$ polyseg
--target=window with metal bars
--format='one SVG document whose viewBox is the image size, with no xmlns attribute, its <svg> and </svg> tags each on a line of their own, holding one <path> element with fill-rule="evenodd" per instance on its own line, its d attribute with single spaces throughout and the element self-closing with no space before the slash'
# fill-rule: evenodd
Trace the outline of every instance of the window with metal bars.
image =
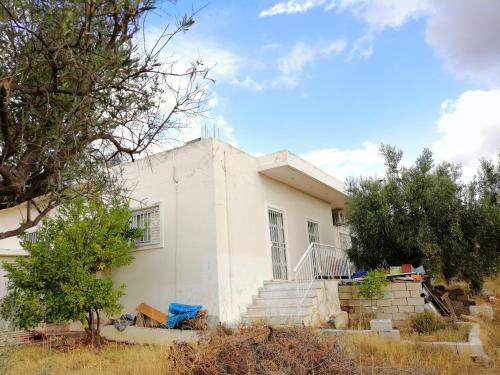
<svg viewBox="0 0 500 375">
<path fill-rule="evenodd" d="M 135 239 L 138 246 L 143 245 L 158 244 L 160 241 L 159 208 L 160 207 L 156 206 L 150 208 L 134 211 L 131 218 L 131 228 L 139 228 L 143 229 L 142 235 Z"/>
<path fill-rule="evenodd" d="M 31 230 L 33 231 L 27 232 L 25 234 L 25 240 L 32 242 L 36 242 L 38 239 L 38 235 L 36 230 Z"/>
<path fill-rule="evenodd" d="M 316 221 L 307 220 L 308 237 L 309 243 L 320 243 L 319 232 L 319 225 Z"/>
<path fill-rule="evenodd" d="M 351 237 L 349 234 L 345 233 L 339 233 L 340 239 L 340 243 L 341 247 L 343 250 L 347 250 L 351 248 Z"/>
</svg>

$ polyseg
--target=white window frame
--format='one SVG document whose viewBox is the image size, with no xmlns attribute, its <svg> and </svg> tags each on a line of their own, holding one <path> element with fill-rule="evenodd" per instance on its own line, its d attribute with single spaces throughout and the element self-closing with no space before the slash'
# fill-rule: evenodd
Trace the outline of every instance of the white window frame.
<svg viewBox="0 0 500 375">
<path fill-rule="evenodd" d="M 28 241 L 33 242 L 37 242 L 38 240 L 38 228 L 34 228 L 36 229 L 31 229 L 25 232 L 25 239 Z"/>
<path fill-rule="evenodd" d="M 321 240 L 320 229 L 320 224 L 319 220 L 313 219 L 309 217 L 306 217 L 306 232 L 307 246 L 311 245 L 310 244 L 310 238 L 309 227 L 309 223 L 316 224 L 318 229 L 318 239 L 317 243 L 321 243 L 320 238 Z"/>
<path fill-rule="evenodd" d="M 344 226 L 346 225 L 345 216 L 345 210 L 343 209 L 334 209 L 333 211 L 332 209 L 332 214 L 333 224 L 338 227 Z"/>
<path fill-rule="evenodd" d="M 161 208 L 159 203 L 148 207 L 133 210 L 130 224 L 132 228 L 144 228 L 146 223 L 146 217 L 149 216 L 149 218 L 154 224 L 147 226 L 144 235 L 136 239 L 136 249 L 160 247 L 162 238 L 161 213 Z"/>
</svg>

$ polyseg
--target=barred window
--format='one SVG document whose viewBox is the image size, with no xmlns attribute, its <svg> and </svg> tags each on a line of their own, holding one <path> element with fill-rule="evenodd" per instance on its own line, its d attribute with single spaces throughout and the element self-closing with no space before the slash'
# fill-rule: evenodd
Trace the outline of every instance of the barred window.
<svg viewBox="0 0 500 375">
<path fill-rule="evenodd" d="M 351 237 L 349 234 L 345 233 L 340 233 L 340 240 L 341 248 L 345 250 L 346 250 L 350 249 L 352 245 L 351 242 Z"/>
<path fill-rule="evenodd" d="M 33 230 L 29 232 L 25 232 L 25 240 L 29 241 L 30 242 L 37 242 L 38 238 L 37 231 L 35 230 Z"/>
<path fill-rule="evenodd" d="M 160 241 L 159 209 L 159 206 L 149 208 L 135 211 L 134 211 L 131 218 L 131 228 L 140 228 L 144 229 L 143 234 L 136 239 L 137 245 L 141 245 L 158 244 Z"/>
</svg>

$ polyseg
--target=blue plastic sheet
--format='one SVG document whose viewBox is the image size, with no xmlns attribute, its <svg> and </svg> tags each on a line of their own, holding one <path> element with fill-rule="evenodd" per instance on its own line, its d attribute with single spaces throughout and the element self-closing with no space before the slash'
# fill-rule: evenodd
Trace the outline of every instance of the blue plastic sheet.
<svg viewBox="0 0 500 375">
<path fill-rule="evenodd" d="M 361 270 L 363 271 L 358 271 L 353 273 L 352 278 L 354 279 L 366 276 L 367 275 L 367 271 Z"/>
<path fill-rule="evenodd" d="M 202 307 L 202 305 L 189 305 L 174 303 L 170 303 L 168 311 L 169 313 L 167 322 L 167 326 L 169 329 L 174 328 L 183 321 L 189 319 L 194 318 Z"/>
</svg>

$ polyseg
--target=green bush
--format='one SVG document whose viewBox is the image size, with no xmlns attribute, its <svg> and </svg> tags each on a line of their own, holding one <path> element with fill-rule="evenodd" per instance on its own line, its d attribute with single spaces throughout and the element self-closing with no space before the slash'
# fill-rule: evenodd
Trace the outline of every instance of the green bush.
<svg viewBox="0 0 500 375">
<path fill-rule="evenodd" d="M 383 297 L 383 289 L 387 283 L 386 281 L 387 273 L 382 269 L 376 269 L 378 270 L 369 271 L 364 279 L 361 283 L 357 285 L 357 290 L 358 296 L 369 299 L 375 299 Z"/>
<path fill-rule="evenodd" d="M 441 317 L 432 312 L 423 312 L 414 315 L 410 319 L 410 325 L 413 330 L 418 333 L 430 333 L 437 330 L 442 329 L 446 327 L 446 321 Z"/>
</svg>

